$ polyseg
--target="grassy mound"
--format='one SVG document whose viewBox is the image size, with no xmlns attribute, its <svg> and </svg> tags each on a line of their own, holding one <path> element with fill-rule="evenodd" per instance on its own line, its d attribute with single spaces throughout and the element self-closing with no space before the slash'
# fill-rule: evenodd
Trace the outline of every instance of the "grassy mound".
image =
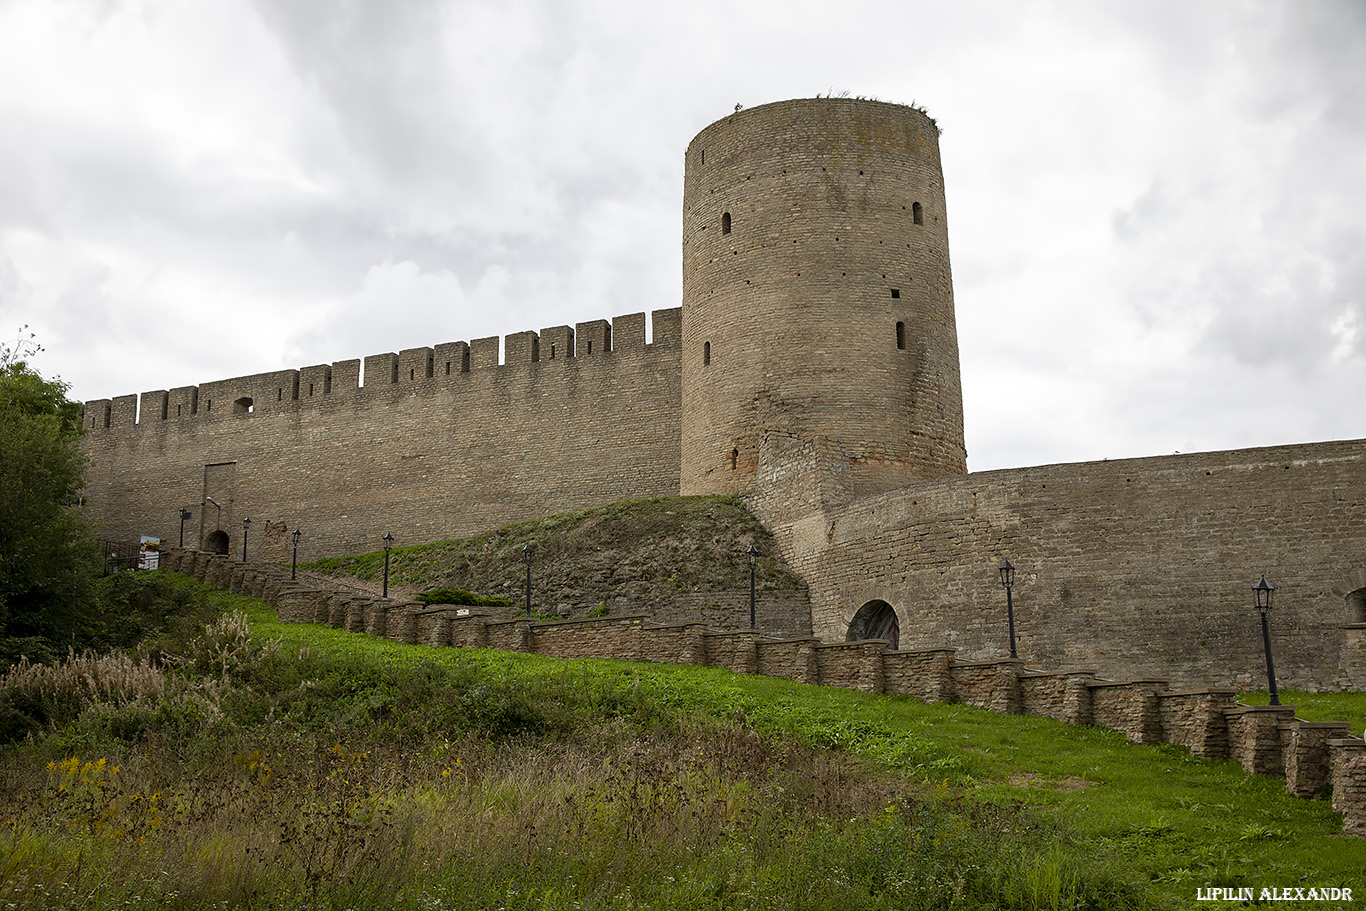
<svg viewBox="0 0 1366 911">
<path fill-rule="evenodd" d="M 744 551 L 752 543 L 765 555 L 758 560 L 757 581 L 761 593 L 802 595 L 804 585 L 773 553 L 772 536 L 735 497 L 670 497 L 617 503 L 600 508 L 515 524 L 466 539 L 394 548 L 390 555 L 390 583 L 417 592 L 433 589 L 455 589 L 522 602 L 525 582 L 523 546 L 533 544 L 533 602 L 550 611 L 574 617 L 617 601 L 645 611 L 690 592 L 748 591 L 750 570 Z M 320 560 L 303 565 L 308 570 L 372 581 L 382 577 L 385 555 L 381 552 Z"/>
</svg>

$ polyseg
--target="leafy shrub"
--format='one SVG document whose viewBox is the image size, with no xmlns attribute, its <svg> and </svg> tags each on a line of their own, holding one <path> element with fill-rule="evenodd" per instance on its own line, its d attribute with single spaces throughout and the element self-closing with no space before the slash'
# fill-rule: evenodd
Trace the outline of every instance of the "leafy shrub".
<svg viewBox="0 0 1366 911">
<path fill-rule="evenodd" d="M 98 649 L 130 649 L 144 644 L 149 652 L 176 652 L 220 612 L 218 606 L 200 591 L 185 585 L 183 581 L 170 574 L 158 572 L 123 572 L 104 577 L 99 584 L 102 621 L 91 642 Z"/>
</svg>

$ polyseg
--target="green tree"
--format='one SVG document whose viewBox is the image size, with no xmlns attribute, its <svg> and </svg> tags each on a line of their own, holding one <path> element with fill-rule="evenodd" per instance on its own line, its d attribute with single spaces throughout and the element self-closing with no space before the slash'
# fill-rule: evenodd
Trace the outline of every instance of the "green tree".
<svg viewBox="0 0 1366 911">
<path fill-rule="evenodd" d="M 36 660 L 50 656 L 53 647 L 64 651 L 64 643 L 84 640 L 98 609 L 95 586 L 101 571 L 98 549 L 79 501 L 86 461 L 78 443 L 82 432 L 80 405 L 66 399 L 67 384 L 42 378 L 24 359 L 40 349 L 30 335 L 0 347 L 0 662 L 23 652 Z"/>
</svg>

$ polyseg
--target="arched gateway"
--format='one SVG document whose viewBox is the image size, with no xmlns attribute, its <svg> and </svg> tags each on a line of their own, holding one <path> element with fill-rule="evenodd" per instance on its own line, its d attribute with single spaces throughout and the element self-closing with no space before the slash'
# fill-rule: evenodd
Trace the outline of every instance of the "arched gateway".
<svg viewBox="0 0 1366 911">
<path fill-rule="evenodd" d="M 854 641 L 866 639 L 886 639 L 890 649 L 897 649 L 899 645 L 899 622 L 894 608 L 884 600 L 873 600 L 864 604 L 855 615 L 849 626 L 846 636 L 846 641 Z"/>
<path fill-rule="evenodd" d="M 221 530 L 216 530 L 206 537 L 204 547 L 205 551 L 214 554 L 227 554 L 229 551 L 229 539 L 227 533 Z"/>
</svg>

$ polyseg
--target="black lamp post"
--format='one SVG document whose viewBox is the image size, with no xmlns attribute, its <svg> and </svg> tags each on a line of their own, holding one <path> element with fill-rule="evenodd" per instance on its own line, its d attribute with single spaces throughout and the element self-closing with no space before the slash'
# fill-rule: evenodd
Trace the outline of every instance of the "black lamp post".
<svg viewBox="0 0 1366 911">
<path fill-rule="evenodd" d="M 750 597 L 749 601 L 750 613 L 750 629 L 756 629 L 756 595 L 755 578 L 756 558 L 761 555 L 755 545 L 751 544 L 745 552 L 748 558 L 750 574 Z"/>
<path fill-rule="evenodd" d="M 251 522 L 251 518 L 247 517 L 243 521 L 243 539 L 242 560 L 245 564 L 247 557 L 247 542 L 248 532 Z"/>
<path fill-rule="evenodd" d="M 181 507 L 179 511 L 180 523 L 180 539 L 179 546 L 183 549 L 184 539 L 184 527 L 186 520 L 192 517 L 191 512 L 186 507 Z"/>
<path fill-rule="evenodd" d="M 292 551 L 291 579 L 294 580 L 297 578 L 297 551 L 299 539 L 301 535 L 301 531 L 296 528 L 292 533 L 292 542 L 293 546 Z"/>
<path fill-rule="evenodd" d="M 1015 568 L 1006 558 L 999 567 L 1000 581 L 1007 593 L 1008 622 L 1009 630 L 1010 658 L 1017 658 L 1012 592 Z"/>
<path fill-rule="evenodd" d="M 529 619 L 532 615 L 531 600 L 532 584 L 531 571 L 534 549 L 534 543 L 529 542 L 523 547 L 522 552 L 525 564 L 526 572 L 526 585 L 525 592 L 526 614 Z"/>
<path fill-rule="evenodd" d="M 1264 573 L 1258 584 L 1253 588 L 1256 606 L 1260 613 L 1269 691 L 1269 705 L 1281 705 L 1276 684 L 1273 660 L 1269 634 L 1268 615 L 1272 607 L 1272 599 L 1274 587 L 1269 584 Z"/>
<path fill-rule="evenodd" d="M 383 536 L 385 556 L 382 597 L 387 599 L 388 595 L 388 586 L 390 562 L 390 553 L 394 539 L 389 531 Z"/>
</svg>

